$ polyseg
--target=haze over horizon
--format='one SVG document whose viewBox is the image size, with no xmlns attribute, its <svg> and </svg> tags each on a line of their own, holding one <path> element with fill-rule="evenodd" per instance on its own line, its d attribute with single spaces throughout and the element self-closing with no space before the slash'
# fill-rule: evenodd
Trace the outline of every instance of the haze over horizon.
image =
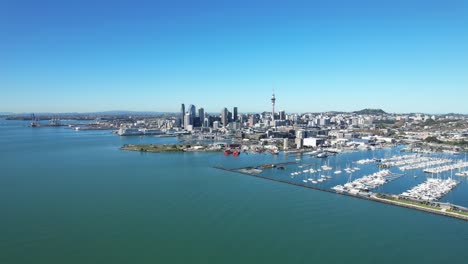
<svg viewBox="0 0 468 264">
<path fill-rule="evenodd" d="M 355 111 L 366 108 L 382 109 L 390 113 L 467 113 L 468 79 L 468 2 L 461 0 L 437 1 L 337 1 L 290 1 L 282 3 L 263 1 L 172 1 L 168 2 L 140 1 L 81 1 L 73 3 L 55 0 L 38 1 L 1 1 L 0 6 L 0 112 L 50 112 L 54 113 L 75 112 L 97 112 L 118 109 L 135 111 L 178 112 L 182 103 L 204 107 L 207 112 L 218 112 L 224 107 L 238 106 L 240 112 L 259 112 L 271 110 L 270 97 L 274 88 L 276 96 L 276 109 L 290 112 Z"/>
</svg>

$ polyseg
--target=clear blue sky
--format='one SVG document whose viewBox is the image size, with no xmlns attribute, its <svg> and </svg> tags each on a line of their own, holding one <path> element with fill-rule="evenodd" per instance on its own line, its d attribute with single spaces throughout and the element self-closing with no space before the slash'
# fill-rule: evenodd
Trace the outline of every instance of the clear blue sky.
<svg viewBox="0 0 468 264">
<path fill-rule="evenodd" d="M 238 106 L 240 112 L 269 110 L 272 87 L 277 93 L 277 109 L 295 112 L 339 110 L 350 111 L 369 107 L 380 108 L 390 112 L 468 113 L 468 0 L 415 1 L 408 0 L 372 1 L 335 0 L 312 1 L 126 1 L 0 0 L 0 112 L 83 112 L 112 110 L 179 111 L 180 103 L 193 104 L 210 112 L 218 112 L 223 107 Z"/>
</svg>

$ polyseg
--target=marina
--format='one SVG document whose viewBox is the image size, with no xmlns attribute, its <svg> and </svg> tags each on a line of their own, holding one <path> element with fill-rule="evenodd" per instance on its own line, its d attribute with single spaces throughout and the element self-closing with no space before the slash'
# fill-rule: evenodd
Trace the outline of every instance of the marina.
<svg viewBox="0 0 468 264">
<path fill-rule="evenodd" d="M 462 220 L 468 221 L 468 215 L 464 210 L 463 212 L 452 210 L 455 208 L 463 208 L 456 205 L 449 204 L 449 210 L 445 209 L 441 210 L 437 208 L 433 208 L 423 204 L 422 202 L 418 202 L 409 204 L 405 202 L 399 200 L 395 196 L 386 194 L 374 193 L 376 194 L 363 195 L 359 192 L 349 192 L 330 189 L 323 188 L 307 184 L 303 184 L 286 180 L 268 177 L 264 176 L 259 173 L 250 173 L 244 168 L 231 169 L 220 166 L 213 166 L 213 168 L 225 171 L 231 172 L 235 172 L 253 177 L 276 182 L 310 189 L 324 192 L 334 194 L 357 198 L 380 203 L 402 207 L 426 212 L 428 213 L 446 216 Z"/>
<path fill-rule="evenodd" d="M 385 150 L 363 151 L 342 153 L 322 159 L 310 155 L 297 153 L 293 154 L 281 152 L 275 159 L 287 161 L 260 165 L 253 165 L 243 168 L 232 168 L 216 165 L 212 167 L 227 171 L 306 188 L 324 192 L 354 197 L 397 206 L 468 220 L 462 208 L 466 208 L 468 203 L 454 199 L 465 197 L 461 190 L 466 189 L 467 182 L 459 180 L 449 180 L 451 172 L 440 173 L 440 184 L 427 186 L 432 192 L 433 199 L 426 199 L 422 196 L 407 197 L 401 194 L 414 188 L 427 180 L 427 174 L 423 173 L 424 168 L 438 164 L 456 164 L 461 163 L 461 159 L 456 156 L 451 157 L 447 156 L 442 157 L 436 154 L 424 154 L 398 155 L 399 148 Z M 377 166 L 383 162 L 392 162 L 390 167 L 384 169 Z M 460 168 L 454 177 L 461 177 L 465 172 Z M 249 163 L 255 163 L 255 157 L 249 156 Z M 462 184 L 463 188 L 453 188 Z M 372 158 L 366 157 L 371 154 Z M 431 205 L 425 204 L 430 201 Z M 459 205 L 457 201 L 463 202 Z M 444 209 L 440 209 L 441 204 Z M 350 166 L 354 164 L 359 166 Z"/>
</svg>

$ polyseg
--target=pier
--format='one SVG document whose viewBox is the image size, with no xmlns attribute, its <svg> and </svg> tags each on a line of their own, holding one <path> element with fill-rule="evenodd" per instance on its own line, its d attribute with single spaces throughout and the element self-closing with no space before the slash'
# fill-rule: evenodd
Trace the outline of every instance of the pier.
<svg viewBox="0 0 468 264">
<path fill-rule="evenodd" d="M 458 169 L 462 169 L 468 167 L 468 162 L 458 161 L 460 162 L 455 163 L 455 164 L 437 167 L 424 170 L 424 172 L 429 173 L 435 174 Z"/>
<path fill-rule="evenodd" d="M 268 164 L 238 168 L 231 169 L 220 166 L 212 166 L 214 168 L 225 171 L 238 173 L 266 180 L 287 184 L 310 189 L 350 197 L 396 206 L 417 210 L 434 214 L 446 216 L 462 220 L 468 221 L 468 213 L 464 212 L 458 212 L 452 209 L 451 208 L 461 208 L 461 206 L 453 205 L 449 208 L 442 209 L 437 207 L 432 207 L 424 204 L 424 201 L 410 203 L 404 200 L 399 200 L 397 195 L 374 193 L 365 193 L 361 192 L 357 193 L 341 192 L 333 190 L 289 181 L 260 175 L 261 171 L 254 173 L 248 172 L 251 170 L 257 170 L 267 165 L 275 165 L 269 168 L 285 165 L 297 163 L 295 162 L 286 162 L 284 163 Z"/>
</svg>

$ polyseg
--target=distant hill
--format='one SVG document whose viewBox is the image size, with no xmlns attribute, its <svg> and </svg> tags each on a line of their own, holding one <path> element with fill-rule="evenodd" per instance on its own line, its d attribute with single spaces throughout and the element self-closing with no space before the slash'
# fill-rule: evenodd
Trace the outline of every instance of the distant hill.
<svg viewBox="0 0 468 264">
<path fill-rule="evenodd" d="M 86 113 L 81 113 L 84 114 L 105 115 L 160 115 L 165 114 L 165 112 L 161 112 L 143 111 L 136 111 L 118 110 L 113 110 L 111 111 L 94 112 Z"/>
<path fill-rule="evenodd" d="M 33 113 L 37 116 L 64 116 L 85 115 L 104 116 L 127 115 L 160 115 L 167 114 L 166 112 L 162 112 L 142 111 L 134 111 L 118 110 L 114 110 L 112 111 L 89 112 L 62 112 L 58 113 L 44 112 L 39 112 L 19 113 L 17 114 L 13 113 L 0 113 L 1 116 L 1 114 L 14 116 L 28 116 L 28 117 Z"/>
<path fill-rule="evenodd" d="M 363 109 L 363 110 L 352 112 L 360 115 L 379 115 L 386 114 L 386 112 L 381 109 Z"/>
</svg>

